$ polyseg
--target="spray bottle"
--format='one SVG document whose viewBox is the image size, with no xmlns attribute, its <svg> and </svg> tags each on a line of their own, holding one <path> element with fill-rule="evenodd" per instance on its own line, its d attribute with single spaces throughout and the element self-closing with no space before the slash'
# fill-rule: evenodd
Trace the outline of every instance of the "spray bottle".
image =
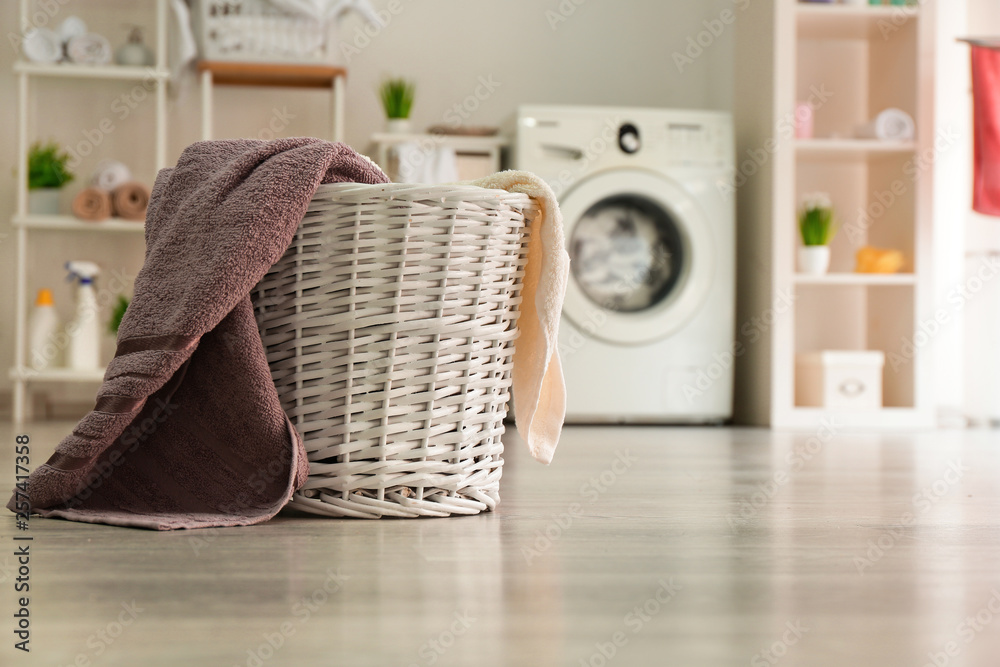
<svg viewBox="0 0 1000 667">
<path fill-rule="evenodd" d="M 97 370 L 101 368 L 100 357 L 101 329 L 98 314 L 98 306 L 92 280 L 99 274 L 99 268 L 96 264 L 86 261 L 72 261 L 65 264 L 69 274 L 68 279 L 78 281 L 77 302 L 76 315 L 67 327 L 69 342 L 67 364 L 69 368 L 80 371 Z"/>
</svg>

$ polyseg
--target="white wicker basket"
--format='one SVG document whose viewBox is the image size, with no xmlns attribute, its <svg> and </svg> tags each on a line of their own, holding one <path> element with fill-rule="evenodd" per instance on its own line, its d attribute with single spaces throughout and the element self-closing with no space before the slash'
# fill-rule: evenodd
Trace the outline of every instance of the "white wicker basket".
<svg viewBox="0 0 1000 667">
<path fill-rule="evenodd" d="M 334 54 L 333 40 L 329 29 L 312 20 L 291 15 L 270 4 L 267 0 L 194 0 L 192 15 L 202 60 L 315 64 L 331 64 Z"/>
<path fill-rule="evenodd" d="M 255 308 L 272 375 L 284 408 L 305 440 L 310 472 L 307 484 L 295 494 L 289 506 L 324 515 L 359 518 L 441 516 L 489 511 L 497 505 L 511 368 L 529 226 L 535 210 L 528 196 L 468 186 L 438 186 L 333 184 L 319 187 L 289 249 L 254 291 Z"/>
</svg>

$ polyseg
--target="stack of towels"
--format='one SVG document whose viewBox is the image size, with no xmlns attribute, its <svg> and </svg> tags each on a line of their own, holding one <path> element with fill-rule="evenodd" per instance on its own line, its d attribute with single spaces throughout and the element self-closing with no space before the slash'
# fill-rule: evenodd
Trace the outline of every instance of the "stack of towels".
<svg viewBox="0 0 1000 667">
<path fill-rule="evenodd" d="M 91 180 L 90 186 L 79 193 L 73 201 L 72 210 L 75 216 L 83 220 L 96 222 L 115 216 L 126 220 L 144 221 L 150 195 L 149 189 L 143 184 L 133 181 L 131 172 L 127 166 L 119 162 L 107 160 L 100 162 Z"/>
</svg>

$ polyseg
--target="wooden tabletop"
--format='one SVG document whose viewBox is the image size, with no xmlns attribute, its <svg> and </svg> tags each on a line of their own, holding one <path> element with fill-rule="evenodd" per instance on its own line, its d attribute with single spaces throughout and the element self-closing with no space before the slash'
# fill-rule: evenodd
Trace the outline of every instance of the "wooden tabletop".
<svg viewBox="0 0 1000 667">
<path fill-rule="evenodd" d="M 347 72 L 345 68 L 327 65 L 209 61 L 199 61 L 198 68 L 200 72 L 208 71 L 212 73 L 213 83 L 219 85 L 269 86 L 285 87 L 316 88 L 331 88 L 335 78 L 346 76 Z"/>
</svg>

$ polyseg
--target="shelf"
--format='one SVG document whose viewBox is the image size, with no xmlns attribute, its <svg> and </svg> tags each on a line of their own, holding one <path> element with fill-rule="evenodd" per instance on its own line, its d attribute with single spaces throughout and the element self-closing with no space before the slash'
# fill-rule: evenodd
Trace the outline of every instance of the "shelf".
<svg viewBox="0 0 1000 667">
<path fill-rule="evenodd" d="M 211 72 L 213 85 L 269 86 L 276 87 L 318 88 L 333 88 L 334 80 L 346 77 L 347 72 L 345 68 L 327 65 L 272 63 L 253 63 L 218 61 L 199 61 L 198 66 L 199 72 Z"/>
<path fill-rule="evenodd" d="M 816 3 L 798 3 L 796 7 L 798 35 L 802 39 L 867 39 L 872 36 L 882 37 L 882 30 L 894 30 L 914 19 L 919 15 L 919 6 L 851 6 Z"/>
<path fill-rule="evenodd" d="M 17 215 L 12 218 L 13 227 L 58 231 L 107 232 L 144 233 L 144 223 L 139 221 L 131 221 L 118 218 L 112 218 L 98 222 L 84 221 L 72 216 L 56 216 L 30 215 L 22 216 Z"/>
<path fill-rule="evenodd" d="M 812 431 L 823 426 L 829 427 L 834 426 L 836 430 L 870 430 L 874 431 L 893 430 L 929 429 L 936 427 L 936 421 L 933 413 L 922 409 L 903 407 L 885 407 L 873 410 L 836 410 L 812 407 L 794 407 L 783 416 L 781 426 L 775 426 L 779 430 L 805 430 Z"/>
<path fill-rule="evenodd" d="M 917 284 L 916 276 L 911 273 L 889 274 L 843 273 L 831 273 L 822 275 L 794 274 L 794 280 L 795 284 L 818 285 L 883 286 L 912 286 Z"/>
<path fill-rule="evenodd" d="M 105 374 L 105 369 L 90 371 L 81 371 L 64 368 L 56 368 L 39 371 L 26 367 L 16 368 L 10 368 L 9 376 L 11 380 L 30 381 L 35 382 L 39 381 L 50 382 L 102 382 Z"/>
<path fill-rule="evenodd" d="M 15 73 L 25 73 L 32 76 L 47 77 L 76 78 L 127 80 L 143 81 L 150 79 L 168 79 L 170 75 L 169 71 L 163 70 L 158 70 L 153 67 L 141 67 L 110 65 L 97 66 L 93 65 L 58 64 L 45 64 L 25 62 L 16 62 L 13 69 Z"/>
<path fill-rule="evenodd" d="M 872 156 L 914 153 L 918 145 L 912 141 L 903 142 L 868 139 L 799 139 L 794 142 L 798 156 L 805 158 L 830 158 L 853 159 L 866 158 Z"/>
</svg>

